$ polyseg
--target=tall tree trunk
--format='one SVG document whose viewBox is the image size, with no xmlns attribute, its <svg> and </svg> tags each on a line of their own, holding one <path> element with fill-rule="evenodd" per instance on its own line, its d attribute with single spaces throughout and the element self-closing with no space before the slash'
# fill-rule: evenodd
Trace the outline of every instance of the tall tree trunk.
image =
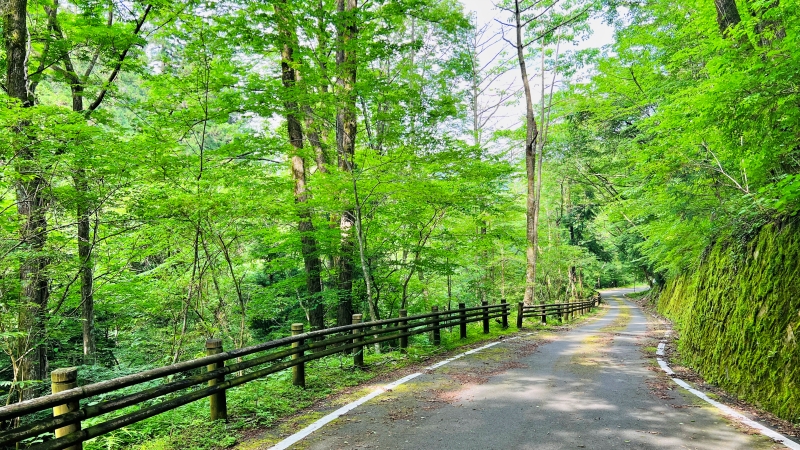
<svg viewBox="0 0 800 450">
<path fill-rule="evenodd" d="M 337 100 L 336 133 L 339 169 L 352 174 L 354 167 L 354 158 L 357 127 L 356 122 L 356 96 L 354 90 L 357 68 L 356 53 L 355 49 L 357 29 L 355 16 L 358 0 L 336 0 L 337 16 L 337 49 L 336 53 L 337 79 Z M 337 316 L 337 325 L 350 324 L 353 312 L 352 303 L 352 286 L 354 270 L 354 241 L 353 230 L 355 223 L 355 214 L 352 206 L 347 206 L 340 219 L 341 244 L 338 262 L 339 288 L 339 302 Z"/>
<path fill-rule="evenodd" d="M 298 228 L 301 235 L 301 248 L 306 274 L 306 286 L 309 299 L 309 321 L 312 329 L 324 329 L 324 306 L 321 300 L 321 267 L 316 239 L 313 235 L 314 230 L 311 213 L 307 204 L 308 200 L 305 161 L 302 155 L 303 143 L 303 131 L 299 118 L 300 112 L 298 106 L 296 84 L 298 77 L 295 67 L 294 50 L 298 42 L 295 28 L 291 25 L 292 19 L 285 0 L 275 5 L 279 33 L 282 42 L 281 51 L 282 82 L 286 92 L 284 103 L 287 121 L 287 129 L 293 152 L 291 159 L 291 170 L 294 183 L 294 193 L 295 201 L 298 206 Z"/>
<path fill-rule="evenodd" d="M 21 224 L 20 232 L 21 248 L 26 253 L 20 264 L 20 303 L 18 313 L 18 329 L 26 334 L 17 342 L 16 355 L 20 360 L 16 381 L 42 380 L 47 376 L 47 363 L 45 318 L 49 292 L 49 281 L 46 271 L 49 259 L 43 254 L 48 232 L 46 212 L 47 204 L 44 194 L 46 182 L 37 163 L 35 153 L 27 142 L 26 129 L 29 124 L 21 120 L 13 128 L 19 139 L 15 168 L 19 177 L 16 183 L 17 208 Z M 6 54 L 6 90 L 9 96 L 18 100 L 23 107 L 30 107 L 33 102 L 27 70 L 28 57 L 27 0 L 7 0 L 3 6 L 3 35 Z M 22 393 L 22 397 L 32 397 L 35 391 L 27 389 Z"/>
<path fill-rule="evenodd" d="M 717 22 L 721 32 L 726 35 L 728 28 L 732 27 L 738 24 L 741 20 L 735 1 L 736 0 L 714 0 L 717 13 Z"/>
<path fill-rule="evenodd" d="M 525 95 L 526 113 L 526 128 L 525 151 L 527 189 L 526 204 L 526 235 L 527 239 L 526 254 L 526 274 L 525 291 L 523 301 L 526 305 L 532 304 L 534 297 L 535 274 L 537 258 L 535 217 L 536 211 L 536 157 L 535 150 L 538 133 L 537 125 L 534 114 L 531 91 L 524 54 L 524 49 L 522 37 L 522 26 L 519 0 L 515 0 L 514 6 L 515 18 L 516 48 Z"/>
</svg>

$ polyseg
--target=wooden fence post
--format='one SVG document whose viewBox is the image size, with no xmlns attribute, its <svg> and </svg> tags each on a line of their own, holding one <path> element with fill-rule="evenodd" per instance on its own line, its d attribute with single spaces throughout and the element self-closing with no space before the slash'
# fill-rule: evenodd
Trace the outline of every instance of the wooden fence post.
<svg viewBox="0 0 800 450">
<path fill-rule="evenodd" d="M 227 421 L 228 418 L 227 413 L 226 392 L 222 391 L 209 396 L 210 406 L 210 416 L 212 421 L 221 419 Z M 206 354 L 209 356 L 221 353 L 223 352 L 222 339 L 208 339 L 205 344 L 206 350 Z M 207 371 L 210 372 L 220 368 L 224 367 L 224 362 L 220 362 L 207 365 Z M 208 386 L 212 386 L 224 382 L 225 376 L 223 375 L 208 381 Z"/>
<path fill-rule="evenodd" d="M 432 336 L 432 344 L 439 346 L 441 341 L 440 338 L 440 333 L 439 324 L 440 324 L 438 320 L 439 316 L 437 315 L 434 319 L 433 325 Z M 438 313 L 439 309 L 438 306 L 435 305 L 431 307 L 431 313 Z"/>
<path fill-rule="evenodd" d="M 502 314 L 502 328 L 504 329 L 508 328 L 508 307 L 507 303 L 505 299 L 501 299 Z"/>
<path fill-rule="evenodd" d="M 563 322 L 562 309 L 563 307 L 561 303 L 558 303 L 557 306 L 557 316 L 560 324 L 561 323 Z"/>
<path fill-rule="evenodd" d="M 300 363 L 292 367 L 292 381 L 294 386 L 305 387 L 305 368 L 304 363 Z M 304 323 L 293 323 L 291 326 L 291 333 L 293 336 L 298 335 L 303 333 L 304 327 Z M 302 339 L 291 344 L 292 348 L 296 348 L 304 344 Z M 301 351 L 292 355 L 292 359 L 298 359 L 302 358 L 304 352 Z"/>
<path fill-rule="evenodd" d="M 489 313 L 488 305 L 488 301 L 483 301 L 482 300 L 481 305 L 483 308 L 483 332 L 484 334 L 488 334 L 490 332 Z"/>
<path fill-rule="evenodd" d="M 517 315 L 516 324 L 518 329 L 521 329 L 523 325 L 524 310 L 524 306 L 523 302 L 518 302 L 517 309 Z"/>
<path fill-rule="evenodd" d="M 364 346 L 359 346 L 354 348 L 353 358 L 354 366 L 359 368 L 364 367 Z M 355 329 L 351 331 L 354 336 L 353 343 L 359 343 L 363 341 L 363 338 L 361 337 L 362 331 L 361 329 Z M 362 322 L 362 314 L 353 314 L 351 323 L 355 325 Z"/>
<path fill-rule="evenodd" d="M 547 315 L 545 306 L 543 303 L 539 305 L 541 309 L 541 322 L 542 324 L 546 324 L 547 322 Z"/>
<path fill-rule="evenodd" d="M 467 330 L 466 313 L 465 309 L 466 307 L 465 303 L 459 303 L 460 317 L 460 339 L 466 339 L 467 335 Z"/>
<path fill-rule="evenodd" d="M 51 389 L 53 394 L 59 392 L 77 387 L 77 367 L 57 369 L 51 372 Z M 75 400 L 62 405 L 53 407 L 53 415 L 56 416 L 79 410 L 79 400 Z M 80 430 L 81 428 L 80 421 L 55 430 L 55 437 L 58 438 Z M 67 447 L 67 450 L 80 450 L 83 448 L 82 443 Z"/>
<path fill-rule="evenodd" d="M 407 353 L 408 341 L 408 336 L 400 336 L 400 347 L 401 353 Z M 403 309 L 399 309 L 399 317 L 402 318 L 407 317 L 407 310 Z M 408 321 L 404 320 L 398 323 L 402 327 L 406 325 Z M 409 330 L 405 329 L 400 331 L 400 333 L 405 333 Z"/>
</svg>

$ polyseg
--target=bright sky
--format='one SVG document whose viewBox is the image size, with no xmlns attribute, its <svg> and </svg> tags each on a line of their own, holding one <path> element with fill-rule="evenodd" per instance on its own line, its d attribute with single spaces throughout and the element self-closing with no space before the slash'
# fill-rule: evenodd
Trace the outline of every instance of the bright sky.
<svg viewBox="0 0 800 450">
<path fill-rule="evenodd" d="M 500 26 L 495 20 L 509 21 L 509 14 L 494 7 L 495 0 L 460 0 L 466 11 L 476 13 L 478 27 L 491 22 L 492 30 L 499 30 Z M 570 45 L 568 49 L 562 44 L 560 51 L 593 48 L 599 48 L 613 42 L 613 29 L 595 18 L 590 22 L 593 30 L 591 39 L 580 42 L 576 45 Z M 504 106 L 497 114 L 498 119 L 494 126 L 502 128 L 513 128 L 518 126 L 524 115 L 524 108 L 521 104 Z M 532 79 L 532 90 L 534 94 L 534 102 L 538 101 L 541 92 L 540 79 L 537 73 L 538 62 L 531 61 L 529 65 L 529 75 Z M 515 86 L 521 86 L 519 69 L 506 73 L 504 79 L 498 80 L 497 85 L 505 86 L 513 82 Z M 513 56 L 513 48 L 503 41 L 499 41 L 497 50 L 498 52 L 504 44 Z M 489 57 L 497 52 L 495 51 L 488 51 L 484 54 Z"/>
</svg>

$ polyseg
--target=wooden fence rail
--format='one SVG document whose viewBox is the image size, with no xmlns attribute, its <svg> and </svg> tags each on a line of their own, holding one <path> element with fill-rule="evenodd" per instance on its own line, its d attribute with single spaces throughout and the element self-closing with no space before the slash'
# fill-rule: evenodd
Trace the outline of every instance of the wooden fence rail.
<svg viewBox="0 0 800 450">
<path fill-rule="evenodd" d="M 430 313 L 408 316 L 405 310 L 401 310 L 398 318 L 361 323 L 361 314 L 354 315 L 351 325 L 306 332 L 303 324 L 292 324 L 292 336 L 225 352 L 220 339 L 211 339 L 206 342 L 207 356 L 81 387 L 76 384 L 77 370 L 73 368 L 54 370 L 52 394 L 6 406 L 0 408 L 0 422 L 21 418 L 52 408 L 54 417 L 30 422 L 0 433 L 0 448 L 26 448 L 35 450 L 82 449 L 82 442 L 189 403 L 209 397 L 212 420 L 227 419 L 226 390 L 280 371 L 292 368 L 293 385 L 305 386 L 305 363 L 335 354 L 352 353 L 355 367 L 362 367 L 364 347 L 378 343 L 399 340 L 401 352 L 407 350 L 409 336 L 430 333 L 432 345 L 440 345 L 440 332 L 442 328 L 458 325 L 460 338 L 467 338 L 467 323 L 482 322 L 484 333 L 489 333 L 490 319 L 498 319 L 504 328 L 508 326 L 509 304 L 504 301 L 493 306 L 483 302 L 481 306 L 467 308 L 462 302 L 457 309 L 440 311 L 434 306 Z M 592 301 L 530 306 L 517 305 L 517 326 L 521 328 L 523 317 L 536 317 L 557 314 L 562 318 L 567 312 L 586 311 L 596 303 Z M 95 404 L 79 407 L 82 400 L 146 383 L 163 378 L 163 384 L 126 394 Z M 158 402 L 81 429 L 81 421 L 147 402 L 168 395 Z M 55 431 L 55 438 L 26 447 L 21 444 L 24 440 L 42 435 Z"/>
</svg>

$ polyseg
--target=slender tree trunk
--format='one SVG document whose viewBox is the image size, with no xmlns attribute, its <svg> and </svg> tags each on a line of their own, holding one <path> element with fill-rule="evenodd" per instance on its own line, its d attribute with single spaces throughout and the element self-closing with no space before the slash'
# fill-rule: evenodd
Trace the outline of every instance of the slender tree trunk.
<svg viewBox="0 0 800 450">
<path fill-rule="evenodd" d="M 91 225 L 91 211 L 89 197 L 89 187 L 87 171 L 88 159 L 85 154 L 79 153 L 76 158 L 76 166 L 74 170 L 73 179 L 77 197 L 76 206 L 79 271 L 82 320 L 82 330 L 84 363 L 95 363 L 96 351 L 96 338 L 93 287 L 94 270 L 92 258 L 93 243 Z M 64 52 L 60 59 L 63 60 L 65 75 L 69 83 L 72 97 L 72 111 L 85 114 L 84 101 L 84 83 L 76 71 L 71 59 L 69 52 Z M 57 40 L 66 43 L 66 38 L 58 20 L 58 1 L 55 0 L 52 6 L 45 8 L 49 17 L 49 25 Z M 83 78 L 88 78 L 94 65 L 92 64 Z M 113 11 L 109 16 L 109 27 L 113 16 Z M 99 107 L 100 103 L 96 103 L 95 108 Z"/>
<path fill-rule="evenodd" d="M 44 193 L 47 184 L 37 163 L 35 153 L 27 141 L 26 130 L 28 123 L 22 120 L 12 127 L 20 141 L 15 145 L 18 180 L 15 187 L 18 212 L 21 224 L 20 232 L 21 248 L 25 253 L 20 264 L 20 303 L 18 313 L 18 329 L 26 334 L 17 341 L 16 354 L 20 361 L 16 382 L 45 379 L 47 372 L 47 362 L 45 318 L 49 293 L 49 281 L 46 271 L 49 262 L 44 252 L 48 231 L 46 212 L 47 204 Z M 6 54 L 6 79 L 5 88 L 9 96 L 19 101 L 24 108 L 32 106 L 33 101 L 28 75 L 28 42 L 30 38 L 27 27 L 27 0 L 7 0 L 3 5 L 3 35 Z M 31 397 L 36 393 L 32 388 L 21 393 L 23 398 Z"/>
<path fill-rule="evenodd" d="M 355 48 L 357 31 L 356 16 L 357 0 L 336 0 L 337 15 L 337 49 L 336 53 L 337 79 L 337 104 L 336 127 L 337 150 L 340 170 L 352 174 L 354 167 L 355 142 L 357 129 L 356 118 L 356 96 L 354 90 L 356 81 L 357 65 Z M 339 302 L 337 314 L 337 325 L 350 324 L 353 312 L 352 303 L 352 288 L 354 269 L 354 242 L 353 229 L 355 225 L 355 215 L 352 206 L 345 208 L 340 219 L 341 246 L 338 260 L 339 290 Z"/>
<path fill-rule="evenodd" d="M 568 276 L 569 290 L 568 294 L 571 298 L 576 296 L 576 291 L 577 271 L 575 266 L 572 262 L 568 269 Z M 571 202 L 571 195 L 570 182 L 566 180 L 562 190 L 563 201 L 566 214 L 570 215 L 572 207 Z M 573 246 L 577 245 L 577 241 L 573 222 L 571 219 L 568 226 L 569 238 L 569 244 Z"/>
<path fill-rule="evenodd" d="M 327 145 L 329 141 L 329 127 L 317 127 L 311 107 L 307 105 L 305 106 L 306 118 L 306 127 L 309 140 L 312 146 L 315 150 L 315 156 L 316 170 L 322 173 L 328 173 L 327 165 L 330 161 Z M 317 60 L 319 64 L 319 78 L 323 80 L 319 87 L 320 92 L 324 99 L 329 91 L 327 80 L 329 79 L 326 55 L 329 50 L 329 37 L 327 29 L 328 22 L 325 18 L 325 12 L 323 0 L 319 0 L 318 4 L 317 19 Z"/>
<path fill-rule="evenodd" d="M 501 299 L 505 299 L 505 264 L 504 249 L 502 246 L 500 249 L 500 256 L 501 282 L 500 287 Z"/>
<path fill-rule="evenodd" d="M 483 301 L 488 301 L 488 290 L 490 271 L 490 264 L 488 251 L 485 249 L 486 243 L 487 228 L 485 220 L 481 220 L 482 225 L 480 229 L 481 241 L 484 248 L 481 252 L 481 269 L 483 272 L 481 277 L 480 300 Z"/>
<path fill-rule="evenodd" d="M 282 84 L 287 93 L 283 104 L 286 111 L 288 136 L 293 150 L 291 157 L 291 171 L 294 182 L 294 195 L 299 217 L 298 228 L 301 235 L 301 248 L 306 274 L 306 288 L 309 299 L 309 321 L 312 329 L 324 329 L 324 306 L 321 300 L 321 267 L 316 239 L 313 235 L 314 230 L 311 213 L 307 205 L 308 201 L 305 161 L 302 155 L 303 145 L 303 132 L 299 117 L 300 113 L 297 98 L 296 84 L 299 77 L 295 69 L 294 49 L 298 46 L 296 31 L 292 25 L 291 14 L 285 1 L 275 5 L 279 31 L 282 43 L 281 54 Z"/>
<path fill-rule="evenodd" d="M 472 109 L 473 143 L 474 146 L 480 148 L 481 144 L 481 132 L 479 118 L 479 99 L 480 83 L 478 70 L 480 63 L 477 59 L 477 55 L 472 55 L 471 62 L 472 66 L 471 80 L 472 84 L 471 86 L 472 94 L 471 105 Z M 477 48 L 477 37 L 473 41 L 473 48 Z"/>
<path fill-rule="evenodd" d="M 91 216 L 89 197 L 89 188 L 87 172 L 88 158 L 83 154 L 79 154 L 76 159 L 76 166 L 73 178 L 77 196 L 76 206 L 78 241 L 79 269 L 81 285 L 82 330 L 84 362 L 88 364 L 95 362 L 96 352 L 96 338 L 94 304 L 93 287 L 93 279 L 94 275 L 92 255 L 93 240 L 91 234 Z M 72 109 L 76 112 L 84 112 L 84 106 L 83 102 L 84 92 L 83 84 L 75 71 L 69 56 L 65 55 L 63 59 L 68 75 L 72 96 Z M 55 15 L 57 12 L 54 7 L 51 14 Z M 55 31 L 61 32 L 58 26 Z M 54 17 L 53 23 L 58 24 Z"/>
<path fill-rule="evenodd" d="M 526 204 L 526 234 L 527 238 L 526 255 L 526 275 L 525 292 L 523 302 L 529 306 L 534 300 L 535 273 L 537 260 L 535 219 L 536 209 L 536 157 L 535 150 L 538 133 L 537 124 L 535 119 L 531 91 L 524 54 L 521 17 L 519 0 L 515 0 L 514 6 L 515 12 L 516 47 L 525 96 L 526 112 L 526 128 L 525 151 L 527 189 Z"/>
<path fill-rule="evenodd" d="M 94 363 L 96 351 L 96 338 L 94 304 L 93 287 L 93 270 L 90 213 L 87 200 L 84 194 L 89 191 L 85 168 L 81 167 L 75 171 L 74 180 L 79 197 L 77 206 L 78 222 L 78 253 L 80 264 L 80 271 L 81 289 L 83 350 L 85 363 Z"/>
<path fill-rule="evenodd" d="M 369 262 L 366 256 L 366 241 L 363 230 L 362 213 L 362 206 L 358 196 L 357 184 L 354 177 L 353 181 L 354 197 L 356 205 L 355 225 L 356 229 L 356 234 L 358 245 L 358 250 L 362 271 L 365 283 L 370 320 L 375 321 L 380 320 L 379 310 L 373 293 L 372 274 L 371 276 Z M 376 349 L 381 348 L 376 343 Z"/>
</svg>

